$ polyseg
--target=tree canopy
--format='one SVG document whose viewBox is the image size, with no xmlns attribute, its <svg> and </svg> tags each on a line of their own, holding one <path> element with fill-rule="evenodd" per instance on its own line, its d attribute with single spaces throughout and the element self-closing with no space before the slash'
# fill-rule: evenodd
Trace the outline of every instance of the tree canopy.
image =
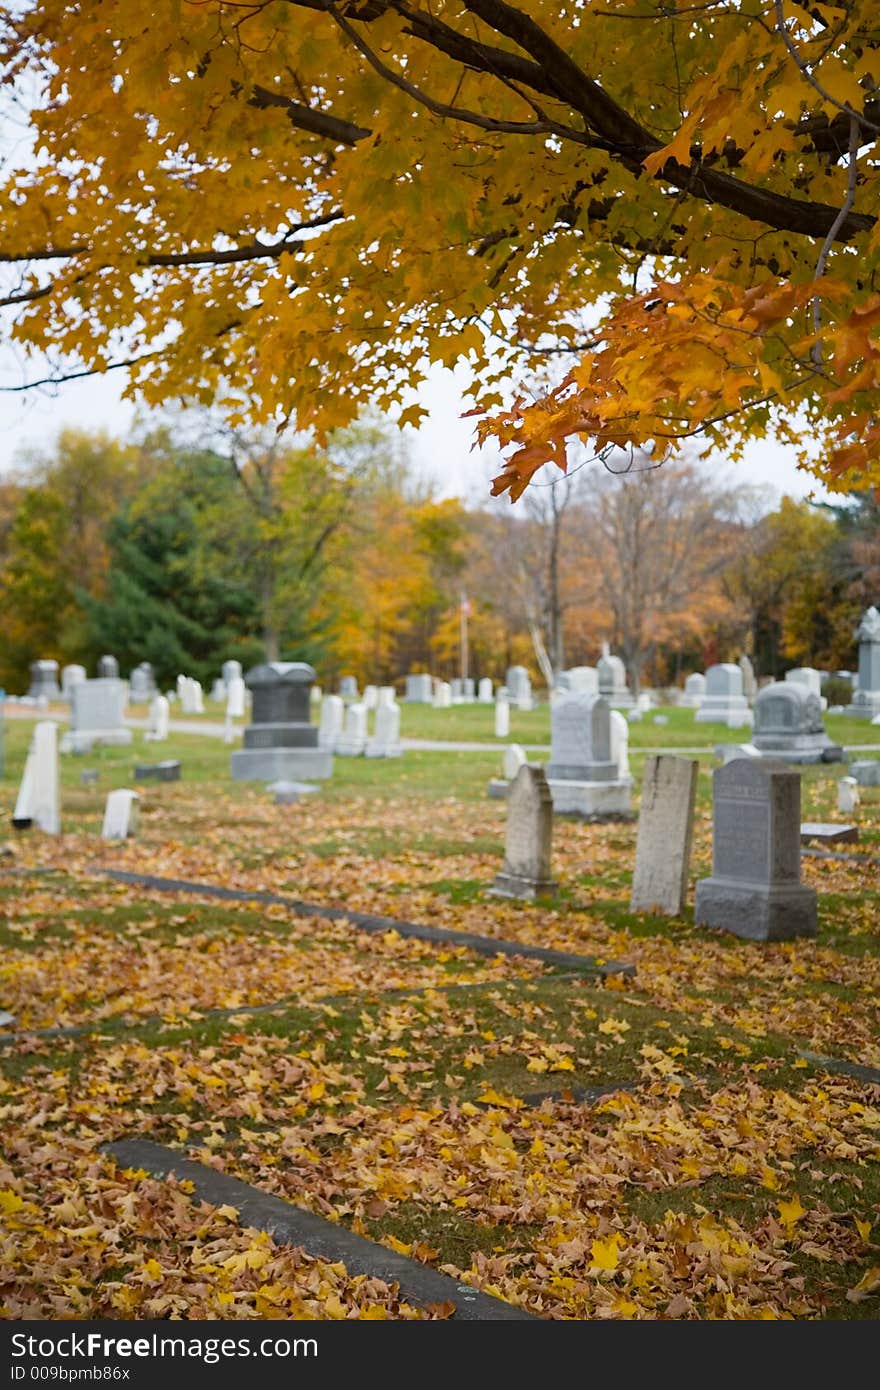
<svg viewBox="0 0 880 1390">
<path fill-rule="evenodd" d="M 468 361 L 477 374 L 478 436 L 498 439 L 507 457 L 493 490 L 516 497 L 546 460 L 565 466 L 567 442 L 586 439 L 597 449 L 648 448 L 655 463 L 690 436 L 735 450 L 768 430 L 807 440 L 805 460 L 832 489 L 864 488 L 880 481 L 877 137 L 880 132 L 880 39 L 875 0 L 799 4 L 791 0 L 707 0 L 702 5 L 639 0 L 507 3 L 503 0 L 221 0 L 106 0 L 99 6 L 35 0 L 4 9 L 0 66 L 9 98 L 24 110 L 32 138 L 13 147 L 0 184 L 0 249 L 15 340 L 54 355 L 53 375 L 128 365 L 134 389 L 154 404 L 176 397 L 223 404 L 231 418 L 257 424 L 289 416 L 319 432 L 348 422 L 367 402 L 418 423 L 410 392 L 433 361 Z M 504 388 L 542 352 L 573 352 L 557 386 L 511 400 Z"/>
</svg>

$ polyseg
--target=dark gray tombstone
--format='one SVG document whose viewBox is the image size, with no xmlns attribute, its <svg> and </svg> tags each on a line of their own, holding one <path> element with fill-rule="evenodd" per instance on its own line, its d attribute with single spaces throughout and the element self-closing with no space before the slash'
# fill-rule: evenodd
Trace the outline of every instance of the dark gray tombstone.
<svg viewBox="0 0 880 1390">
<path fill-rule="evenodd" d="M 800 774 L 782 763 L 749 758 L 733 760 L 713 772 L 713 869 L 711 877 L 696 882 L 695 921 L 751 940 L 780 940 L 817 934 L 817 899 L 815 891 L 801 884 L 800 815 Z"/>
<path fill-rule="evenodd" d="M 874 605 L 866 610 L 854 635 L 859 644 L 858 684 L 852 698 L 852 702 L 846 709 L 846 714 L 872 719 L 880 713 L 880 612 Z"/>
<path fill-rule="evenodd" d="M 28 699 L 38 699 L 43 696 L 50 701 L 60 700 L 63 696 L 58 681 L 58 661 L 45 659 L 33 662 L 30 667 L 31 677 L 31 682 L 28 692 Z"/>
<path fill-rule="evenodd" d="M 290 781 L 327 778 L 332 775 L 333 751 L 319 747 L 317 726 L 310 723 L 311 689 L 317 676 L 314 668 L 302 662 L 271 662 L 257 666 L 248 673 L 244 681 L 252 694 L 251 723 L 244 730 L 244 747 L 231 754 L 231 772 L 235 780 Z"/>
<path fill-rule="evenodd" d="M 154 697 L 156 693 L 156 683 L 152 665 L 148 662 L 142 662 L 130 672 L 129 685 L 129 702 L 134 703 L 149 703 Z"/>
<path fill-rule="evenodd" d="M 146 780 L 151 779 L 168 782 L 180 780 L 182 767 L 179 760 L 168 759 L 153 764 L 135 765 L 134 772 L 135 780 Z"/>
<path fill-rule="evenodd" d="M 820 697 L 805 685 L 795 681 L 773 682 L 759 691 L 754 702 L 754 719 L 751 741 L 763 756 L 796 763 L 843 762 L 847 759 L 843 748 L 832 741 L 825 731 L 822 716 Z"/>
<path fill-rule="evenodd" d="M 499 896 L 530 899 L 555 893 L 557 885 L 551 876 L 551 855 L 553 808 L 549 787 L 542 768 L 531 764 L 522 764 L 508 791 L 506 847 L 504 865 L 489 891 Z"/>
</svg>

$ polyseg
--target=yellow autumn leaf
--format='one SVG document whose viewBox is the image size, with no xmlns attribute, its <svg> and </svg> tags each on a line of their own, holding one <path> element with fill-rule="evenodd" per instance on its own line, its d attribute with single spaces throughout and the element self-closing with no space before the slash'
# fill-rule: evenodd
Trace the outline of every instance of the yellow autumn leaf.
<svg viewBox="0 0 880 1390">
<path fill-rule="evenodd" d="M 614 1233 L 605 1240 L 597 1238 L 591 1243 L 591 1269 L 608 1270 L 614 1270 L 619 1262 L 619 1247 L 621 1239 L 618 1233 Z"/>
<path fill-rule="evenodd" d="M 384 1238 L 382 1243 L 389 1247 L 398 1253 L 407 1256 L 411 1254 L 413 1246 L 402 1241 L 393 1235 L 389 1235 Z"/>
<path fill-rule="evenodd" d="M 511 1108 L 516 1107 L 520 1103 L 516 1097 L 509 1097 L 502 1094 L 493 1088 L 489 1087 L 484 1089 L 478 1098 L 481 1103 L 488 1104 L 504 1108 Z"/>
<path fill-rule="evenodd" d="M 787 1228 L 791 1229 L 806 1213 L 801 1203 L 799 1195 L 795 1194 L 794 1198 L 789 1201 L 782 1200 L 777 1203 L 780 1219 Z"/>
<path fill-rule="evenodd" d="M 868 1243 L 872 1230 L 872 1222 L 855 1218 L 855 1224 L 859 1235 L 864 1242 Z"/>
</svg>

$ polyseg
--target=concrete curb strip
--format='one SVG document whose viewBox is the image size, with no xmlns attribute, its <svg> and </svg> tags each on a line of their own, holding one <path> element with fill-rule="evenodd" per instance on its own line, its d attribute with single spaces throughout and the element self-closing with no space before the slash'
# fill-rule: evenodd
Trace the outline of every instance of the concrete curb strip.
<svg viewBox="0 0 880 1390">
<path fill-rule="evenodd" d="M 198 1162 L 187 1159 L 170 1148 L 145 1140 L 133 1139 L 104 1145 L 104 1152 L 112 1156 L 121 1167 L 144 1169 L 159 1179 L 173 1176 L 193 1183 L 193 1196 L 218 1207 L 227 1204 L 236 1208 L 241 1224 L 267 1232 L 278 1244 L 300 1246 L 311 1256 L 332 1262 L 342 1262 L 350 1274 L 360 1274 L 398 1284 L 402 1298 L 418 1305 L 453 1301 L 457 1321 L 540 1320 L 524 1310 L 478 1290 L 349 1231 L 343 1227 Z"/>
</svg>

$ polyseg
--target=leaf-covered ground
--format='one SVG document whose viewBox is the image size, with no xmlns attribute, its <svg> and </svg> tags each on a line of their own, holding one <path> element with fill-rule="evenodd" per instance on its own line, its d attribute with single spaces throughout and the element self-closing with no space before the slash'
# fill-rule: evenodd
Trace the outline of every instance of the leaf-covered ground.
<svg viewBox="0 0 880 1390">
<path fill-rule="evenodd" d="M 877 1318 L 880 1307 L 880 1087 L 808 1060 L 818 1055 L 878 1069 L 880 791 L 863 790 L 857 857 L 804 857 L 804 878 L 819 891 L 819 938 L 773 945 L 749 943 L 680 921 L 628 911 L 636 822 L 588 825 L 558 819 L 554 829 L 555 899 L 515 904 L 487 892 L 503 857 L 505 804 L 485 795 L 496 754 L 412 752 L 399 761 L 337 759 L 333 780 L 306 802 L 277 807 L 261 786 L 228 781 L 228 747 L 193 734 L 156 749 L 108 749 L 64 761 L 63 835 L 9 834 L 0 866 L 0 1001 L 24 1034 L 0 1050 L 2 1315 L 8 1318 L 442 1318 L 449 1308 L 408 1306 L 398 1290 L 281 1246 L 189 1196 L 185 1186 L 116 1167 L 101 1146 L 120 1137 L 149 1137 L 548 1318 Z M 110 881 L 107 868 L 247 889 L 634 964 L 635 977 L 555 970 L 529 958 L 492 957 L 295 913 L 282 905 L 224 901 Z M 180 784 L 140 783 L 142 818 L 136 839 L 109 845 L 98 837 L 106 790 L 131 783 L 132 762 L 179 755 L 185 770 Z M 835 767 L 803 772 L 803 819 L 835 820 Z M 711 866 L 710 741 L 701 764 L 693 879 Z M 27 731 L 10 727 L 1 806 L 8 826 Z M 79 784 L 83 765 L 99 770 L 98 786 Z"/>
</svg>

